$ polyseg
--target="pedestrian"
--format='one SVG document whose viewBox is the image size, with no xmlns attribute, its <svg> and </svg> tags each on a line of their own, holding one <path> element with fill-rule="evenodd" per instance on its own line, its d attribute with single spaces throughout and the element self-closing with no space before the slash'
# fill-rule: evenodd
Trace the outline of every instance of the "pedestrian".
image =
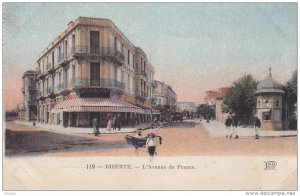
<svg viewBox="0 0 300 196">
<path fill-rule="evenodd" d="M 154 138 L 155 135 L 152 133 L 151 132 L 148 136 L 148 138 L 146 142 L 146 147 L 147 147 L 150 158 L 150 160 L 151 162 L 154 158 L 154 156 L 156 148 Z"/>
<path fill-rule="evenodd" d="M 98 120 L 95 116 L 92 121 L 93 129 L 93 134 L 95 134 L 95 136 L 99 135 L 100 134 L 99 129 L 99 125 Z"/>
<path fill-rule="evenodd" d="M 255 139 L 259 139 L 259 134 L 258 129 L 260 128 L 261 124 L 261 123 L 260 119 L 256 116 L 254 119 L 254 123 L 255 135 Z"/>
<path fill-rule="evenodd" d="M 112 127 L 112 118 L 113 117 L 109 116 L 107 124 L 107 129 L 106 127 L 107 131 L 111 131 Z"/>
<path fill-rule="evenodd" d="M 115 123 L 117 127 L 115 128 L 118 128 L 118 131 L 122 130 L 121 129 L 121 118 L 120 114 L 117 114 L 116 118 Z"/>
<path fill-rule="evenodd" d="M 133 117 L 131 118 L 132 128 L 136 127 L 135 126 L 136 121 L 135 117 Z"/>
<path fill-rule="evenodd" d="M 237 127 L 238 123 L 238 122 L 236 117 L 232 117 L 232 127 L 231 125 L 232 129 L 232 134 L 231 132 L 230 137 L 231 139 L 234 135 L 236 140 L 237 138 L 238 140 L 238 136 L 235 132 L 235 129 L 233 128 Z"/>
<path fill-rule="evenodd" d="M 112 122 L 113 130 L 116 130 L 116 114 L 115 114 L 112 119 Z"/>
<path fill-rule="evenodd" d="M 231 131 L 232 120 L 230 116 L 229 115 L 225 121 L 226 131 L 226 137 L 227 139 L 230 135 Z"/>
</svg>

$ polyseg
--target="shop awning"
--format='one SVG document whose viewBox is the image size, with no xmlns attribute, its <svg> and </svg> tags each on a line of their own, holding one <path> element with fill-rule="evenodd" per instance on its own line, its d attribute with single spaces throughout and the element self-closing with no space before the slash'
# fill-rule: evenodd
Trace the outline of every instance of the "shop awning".
<svg viewBox="0 0 300 196">
<path fill-rule="evenodd" d="M 161 114 L 159 110 L 153 109 L 152 114 L 154 115 Z"/>
<path fill-rule="evenodd" d="M 121 100 L 109 98 L 75 98 L 71 99 L 65 100 L 57 104 L 51 111 L 51 113 L 55 113 L 63 111 L 66 112 L 129 112 L 140 113 L 144 113 L 144 110 L 136 106 Z"/>
</svg>

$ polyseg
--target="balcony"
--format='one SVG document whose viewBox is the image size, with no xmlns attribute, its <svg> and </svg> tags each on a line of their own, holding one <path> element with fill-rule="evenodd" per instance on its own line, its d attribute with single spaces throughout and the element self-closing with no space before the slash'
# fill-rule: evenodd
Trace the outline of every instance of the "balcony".
<svg viewBox="0 0 300 196">
<path fill-rule="evenodd" d="M 64 84 L 59 84 L 55 86 L 54 90 L 54 94 L 58 94 L 62 92 L 63 90 L 64 92 Z"/>
<path fill-rule="evenodd" d="M 150 80 L 149 82 L 151 86 L 155 88 L 156 86 L 157 88 L 157 84 L 154 80 Z"/>
<path fill-rule="evenodd" d="M 55 91 L 54 94 L 68 95 L 70 92 L 70 91 L 64 83 L 60 84 L 59 84 L 55 87 Z"/>
<path fill-rule="evenodd" d="M 141 78 L 145 80 L 146 82 L 148 79 L 147 75 L 145 71 L 142 71 L 141 74 Z"/>
<path fill-rule="evenodd" d="M 46 90 L 48 97 L 52 92 L 53 94 L 53 91 L 51 87 L 48 87 Z"/>
<path fill-rule="evenodd" d="M 118 64 L 120 66 L 124 64 L 125 60 L 125 56 L 121 52 L 110 47 L 98 47 L 92 48 L 89 46 L 85 46 L 77 45 L 71 49 L 71 53 L 75 56 L 73 57 L 79 57 L 88 55 L 89 56 L 100 56 L 102 59 L 107 60 L 111 60 Z"/>
<path fill-rule="evenodd" d="M 38 94 L 37 99 L 40 100 L 45 100 L 46 96 L 45 97 L 44 93 L 39 91 Z"/>
<path fill-rule="evenodd" d="M 68 64 L 68 61 L 65 57 L 63 53 L 62 53 L 58 55 L 58 64 L 62 66 L 64 66 Z"/>
<path fill-rule="evenodd" d="M 46 78 L 45 77 L 46 73 L 42 73 L 40 69 L 38 72 L 37 78 L 40 79 Z"/>
<path fill-rule="evenodd" d="M 47 72 L 50 74 L 54 73 L 54 66 L 49 63 L 47 66 Z"/>
<path fill-rule="evenodd" d="M 85 87 L 85 88 L 92 87 L 100 88 L 113 89 L 111 88 L 117 89 L 123 91 L 125 90 L 125 84 L 116 80 L 112 79 L 83 79 L 77 78 L 71 80 L 71 87 L 76 87 L 80 88 Z"/>
<path fill-rule="evenodd" d="M 147 98 L 148 97 L 146 92 L 136 92 L 135 95 L 136 98 L 140 100 L 146 100 Z"/>
<path fill-rule="evenodd" d="M 27 105 L 30 106 L 35 106 L 36 104 L 36 103 L 35 99 L 32 100 L 27 102 Z"/>
</svg>

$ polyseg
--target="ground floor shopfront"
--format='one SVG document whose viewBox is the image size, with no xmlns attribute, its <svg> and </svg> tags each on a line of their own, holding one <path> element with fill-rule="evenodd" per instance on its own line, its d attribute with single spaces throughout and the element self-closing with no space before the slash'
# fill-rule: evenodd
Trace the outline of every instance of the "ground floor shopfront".
<svg viewBox="0 0 300 196">
<path fill-rule="evenodd" d="M 99 123 L 100 127 L 106 127 L 109 119 L 108 115 L 109 116 L 110 115 L 114 116 L 120 114 L 121 125 L 124 126 L 134 126 L 141 123 L 150 122 L 151 120 L 151 115 L 147 114 L 139 114 L 127 112 L 114 113 L 108 112 L 60 112 L 58 113 L 52 114 L 52 119 L 54 119 L 51 124 L 67 126 L 74 127 L 91 127 L 92 125 L 92 120 L 95 118 L 99 120 Z"/>
<path fill-rule="evenodd" d="M 97 117 L 100 127 L 106 127 L 110 116 L 120 115 L 119 119 L 120 119 L 122 126 L 132 126 L 136 125 L 140 123 L 151 122 L 151 108 L 141 108 L 121 100 L 109 98 L 73 98 L 55 103 L 47 102 L 47 104 L 40 104 L 38 111 L 38 117 L 37 121 L 42 123 L 75 127 L 92 127 L 92 120 Z"/>
</svg>

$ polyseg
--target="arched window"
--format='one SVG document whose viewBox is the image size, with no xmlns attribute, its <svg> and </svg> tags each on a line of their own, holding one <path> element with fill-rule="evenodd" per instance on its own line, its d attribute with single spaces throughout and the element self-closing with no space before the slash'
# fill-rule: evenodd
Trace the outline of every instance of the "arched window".
<svg viewBox="0 0 300 196">
<path fill-rule="evenodd" d="M 263 107 L 269 107 L 269 100 L 265 100 L 262 104 L 263 104 Z"/>
<path fill-rule="evenodd" d="M 71 48 L 72 46 L 71 52 L 74 53 L 75 51 L 75 36 L 73 33 L 72 38 L 72 45 Z"/>
<path fill-rule="evenodd" d="M 277 107 L 279 107 L 279 100 L 276 100 L 275 105 Z"/>
</svg>

